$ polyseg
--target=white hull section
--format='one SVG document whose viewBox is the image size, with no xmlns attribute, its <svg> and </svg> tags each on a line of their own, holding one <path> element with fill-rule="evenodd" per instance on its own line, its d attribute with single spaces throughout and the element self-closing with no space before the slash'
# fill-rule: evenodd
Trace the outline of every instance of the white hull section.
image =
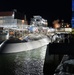
<svg viewBox="0 0 74 75">
<path fill-rule="evenodd" d="M 18 52 L 31 50 L 36 49 L 38 48 L 46 45 L 50 43 L 48 42 L 52 42 L 48 39 L 50 38 L 45 38 L 35 41 L 27 42 L 17 43 L 13 43 L 5 44 L 5 46 L 3 47 L 5 47 L 3 51 L 1 52 L 6 53 L 14 53 Z"/>
</svg>

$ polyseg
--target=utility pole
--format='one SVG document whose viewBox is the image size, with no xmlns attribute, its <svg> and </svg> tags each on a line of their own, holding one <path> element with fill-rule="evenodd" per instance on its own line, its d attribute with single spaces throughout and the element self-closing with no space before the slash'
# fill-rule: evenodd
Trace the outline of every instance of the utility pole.
<svg viewBox="0 0 74 75">
<path fill-rule="evenodd" d="M 26 18 L 26 15 L 24 15 L 24 22 L 27 26 L 28 24 L 28 22 Z"/>
</svg>

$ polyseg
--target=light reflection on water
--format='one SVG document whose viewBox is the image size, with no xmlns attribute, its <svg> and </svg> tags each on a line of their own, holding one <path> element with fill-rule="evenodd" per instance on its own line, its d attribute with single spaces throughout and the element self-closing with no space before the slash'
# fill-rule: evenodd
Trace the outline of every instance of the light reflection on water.
<svg viewBox="0 0 74 75">
<path fill-rule="evenodd" d="M 44 61 L 45 57 L 46 49 L 47 46 L 46 46 L 36 49 L 28 51 L 20 52 L 19 53 L 5 54 L 0 55 L 0 75 L 7 75 L 5 74 L 10 75 L 43 75 L 43 71 Z"/>
</svg>

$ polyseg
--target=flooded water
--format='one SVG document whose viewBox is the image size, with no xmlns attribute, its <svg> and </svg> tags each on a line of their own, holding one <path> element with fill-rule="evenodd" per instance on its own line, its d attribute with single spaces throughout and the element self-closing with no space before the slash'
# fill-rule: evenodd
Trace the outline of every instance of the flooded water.
<svg viewBox="0 0 74 75">
<path fill-rule="evenodd" d="M 17 53 L 5 54 L 1 54 L 0 57 L 0 75 L 43 75 L 43 69 L 45 57 L 46 51 L 47 46 L 46 46 L 36 49 L 28 51 L 21 52 Z"/>
</svg>

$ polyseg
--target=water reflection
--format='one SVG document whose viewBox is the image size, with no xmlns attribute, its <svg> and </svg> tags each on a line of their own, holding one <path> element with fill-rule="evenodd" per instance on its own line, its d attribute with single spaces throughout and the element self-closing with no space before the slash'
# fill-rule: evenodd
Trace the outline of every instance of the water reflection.
<svg viewBox="0 0 74 75">
<path fill-rule="evenodd" d="M 5 54 L 1 54 L 0 57 L 0 75 L 43 75 L 43 68 L 45 56 L 46 50 L 46 46 L 43 47 L 29 51 L 26 51 L 17 53 Z"/>
</svg>

